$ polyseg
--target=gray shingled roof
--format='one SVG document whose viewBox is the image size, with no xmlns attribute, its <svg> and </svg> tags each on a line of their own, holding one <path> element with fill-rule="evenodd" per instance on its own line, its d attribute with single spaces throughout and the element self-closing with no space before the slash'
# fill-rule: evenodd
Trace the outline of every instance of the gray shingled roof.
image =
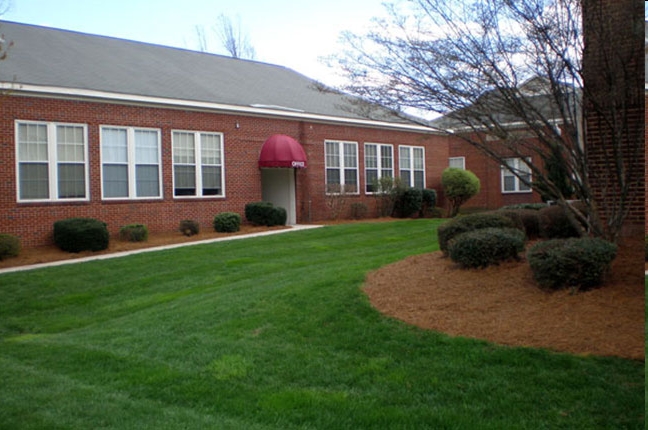
<svg viewBox="0 0 648 430">
<path fill-rule="evenodd" d="M 0 82 L 15 82 L 16 89 L 20 84 L 57 87 L 74 90 L 94 90 L 112 93 L 249 107 L 274 108 L 280 107 L 287 112 L 292 112 L 355 119 L 364 119 L 413 124 L 382 108 L 370 109 L 371 113 L 360 112 L 350 97 L 334 91 L 322 91 L 317 82 L 285 67 L 258 62 L 89 34 L 3 21 L 0 25 L 0 31 L 6 40 L 14 43 L 6 60 L 0 62 Z"/>
</svg>

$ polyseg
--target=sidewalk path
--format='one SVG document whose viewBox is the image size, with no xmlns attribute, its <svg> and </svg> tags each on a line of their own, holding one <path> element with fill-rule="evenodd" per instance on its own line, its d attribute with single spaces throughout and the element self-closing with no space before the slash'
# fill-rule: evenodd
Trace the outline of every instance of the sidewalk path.
<svg viewBox="0 0 648 430">
<path fill-rule="evenodd" d="M 271 230 L 263 232 L 240 235 L 229 237 L 223 237 L 198 241 L 146 248 L 136 250 L 116 252 L 114 253 L 63 260 L 48 263 L 11 267 L 0 270 L 0 275 L 7 273 L 31 270 L 36 269 L 98 260 L 102 260 L 122 257 L 149 252 L 159 251 L 189 246 L 205 244 L 223 241 L 234 240 L 285 233 L 299 230 L 303 230 L 321 227 L 321 225 L 292 225 L 290 229 Z"/>
</svg>

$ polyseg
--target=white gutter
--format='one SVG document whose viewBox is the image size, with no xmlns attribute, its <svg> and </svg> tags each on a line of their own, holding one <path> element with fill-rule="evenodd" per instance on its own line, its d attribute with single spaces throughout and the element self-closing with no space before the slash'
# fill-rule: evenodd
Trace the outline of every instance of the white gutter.
<svg viewBox="0 0 648 430">
<path fill-rule="evenodd" d="M 361 126 L 396 129 L 400 130 L 431 133 L 440 133 L 437 129 L 420 125 L 395 123 L 391 122 L 360 119 L 308 113 L 294 109 L 289 109 L 276 106 L 257 105 L 247 106 L 216 103 L 148 96 L 116 93 L 94 90 L 12 83 L 0 83 L 0 90 L 12 94 L 17 94 L 36 97 L 43 96 L 49 96 L 64 99 L 95 99 L 112 102 L 134 105 L 138 104 L 153 105 L 169 108 L 179 108 L 206 111 L 216 111 L 254 115 L 269 116 L 324 122 L 331 122 Z"/>
</svg>

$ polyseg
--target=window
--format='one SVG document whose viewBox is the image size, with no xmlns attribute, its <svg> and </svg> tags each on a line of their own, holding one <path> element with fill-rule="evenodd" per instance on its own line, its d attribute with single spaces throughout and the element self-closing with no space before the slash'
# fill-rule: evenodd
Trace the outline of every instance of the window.
<svg viewBox="0 0 648 430">
<path fill-rule="evenodd" d="M 375 186 L 379 179 L 385 177 L 393 177 L 393 149 L 392 145 L 366 143 L 365 146 L 365 193 L 373 193 L 375 191 Z"/>
<path fill-rule="evenodd" d="M 102 182 L 103 198 L 108 199 L 122 199 L 161 198 L 162 194 L 161 190 L 160 145 L 159 131 L 152 129 L 131 128 L 104 126 L 101 131 Z"/>
<path fill-rule="evenodd" d="M 399 151 L 399 157 L 400 177 L 403 185 L 415 188 L 421 189 L 425 188 L 424 152 L 424 147 L 400 146 Z"/>
<path fill-rule="evenodd" d="M 353 142 L 333 141 L 325 141 L 326 177 L 326 193 L 358 193 L 358 168 L 357 143 Z"/>
<path fill-rule="evenodd" d="M 530 163 L 530 159 L 514 158 L 505 159 L 506 164 L 501 167 L 502 183 L 502 193 L 531 192 L 531 187 L 527 185 L 517 176 L 513 173 L 514 171 L 520 176 L 530 183 L 531 179 L 531 169 L 527 163 Z"/>
<path fill-rule="evenodd" d="M 183 131 L 174 131 L 172 135 L 173 139 L 173 167 L 174 197 L 206 197 L 223 196 L 222 134 L 216 133 L 207 133 Z"/>
<path fill-rule="evenodd" d="M 448 166 L 452 168 L 458 168 L 464 170 L 465 170 L 465 157 L 450 157 L 449 160 Z"/>
<path fill-rule="evenodd" d="M 86 125 L 30 122 L 16 122 L 18 201 L 37 201 L 88 200 L 87 161 L 87 132 Z"/>
</svg>

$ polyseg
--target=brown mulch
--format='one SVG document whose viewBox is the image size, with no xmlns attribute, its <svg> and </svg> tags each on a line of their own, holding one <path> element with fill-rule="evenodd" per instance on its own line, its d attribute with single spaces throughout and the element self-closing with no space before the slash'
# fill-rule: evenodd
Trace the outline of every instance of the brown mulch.
<svg viewBox="0 0 648 430">
<path fill-rule="evenodd" d="M 413 325 L 455 336 L 483 339 L 503 345 L 537 347 L 576 354 L 610 356 L 644 360 L 644 258 L 642 245 L 629 241 L 622 245 L 603 286 L 590 291 L 573 293 L 567 290 L 552 292 L 540 289 L 534 281 L 530 267 L 525 261 L 509 262 L 483 269 L 463 270 L 439 252 L 413 256 L 370 273 L 363 288 L 373 305 L 383 313 Z"/>
</svg>

